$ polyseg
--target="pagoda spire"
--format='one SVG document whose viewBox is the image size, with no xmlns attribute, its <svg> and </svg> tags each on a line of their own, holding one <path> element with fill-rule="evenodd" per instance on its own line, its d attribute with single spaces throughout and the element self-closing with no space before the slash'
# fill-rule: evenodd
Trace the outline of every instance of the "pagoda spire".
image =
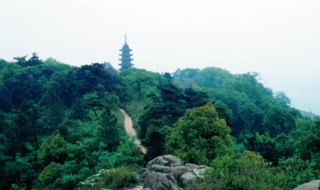
<svg viewBox="0 0 320 190">
<path fill-rule="evenodd" d="M 121 55 L 120 53 L 121 58 L 119 60 L 122 62 L 119 64 L 121 67 L 121 69 L 125 69 L 130 68 L 135 64 L 130 63 L 134 60 L 131 58 L 132 54 L 130 52 L 132 51 L 129 47 L 127 43 L 127 36 L 125 33 L 125 42 L 122 48 L 121 50 L 120 48 Z"/>
</svg>

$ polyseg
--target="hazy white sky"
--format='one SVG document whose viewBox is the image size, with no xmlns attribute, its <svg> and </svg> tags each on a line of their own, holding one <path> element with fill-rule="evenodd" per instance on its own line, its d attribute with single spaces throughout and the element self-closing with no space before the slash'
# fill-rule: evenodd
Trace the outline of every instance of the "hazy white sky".
<svg viewBox="0 0 320 190">
<path fill-rule="evenodd" d="M 122 46 L 124 41 L 124 33 L 127 33 L 129 46 L 133 50 L 135 67 L 160 72 L 172 72 L 179 68 L 202 68 L 211 66 L 225 68 L 233 73 L 258 72 L 267 86 L 277 91 L 284 91 L 289 97 L 295 107 L 320 114 L 320 74 L 320 0 L 164 0 L 0 0 L 0 58 L 12 61 L 14 57 L 37 52 L 41 59 L 52 57 L 62 62 L 73 65 L 80 65 L 107 61 L 117 67 L 119 56 L 119 50 Z"/>
</svg>

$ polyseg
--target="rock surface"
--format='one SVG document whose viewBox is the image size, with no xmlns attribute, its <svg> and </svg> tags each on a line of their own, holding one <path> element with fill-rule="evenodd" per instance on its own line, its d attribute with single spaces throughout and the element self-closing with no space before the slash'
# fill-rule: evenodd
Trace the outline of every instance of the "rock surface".
<svg viewBox="0 0 320 190">
<path fill-rule="evenodd" d="M 195 180 L 196 182 L 197 176 L 192 172 L 187 172 L 182 175 L 181 176 L 179 179 L 179 182 L 183 185 L 187 185 L 193 183 Z"/>
<path fill-rule="evenodd" d="M 148 190 L 168 190 L 166 189 L 178 190 L 180 189 L 175 178 L 172 175 L 158 172 L 151 172 L 146 176 L 145 181 L 143 188 L 143 189 Z"/>
<path fill-rule="evenodd" d="M 306 183 L 297 187 L 294 189 L 292 190 L 319 190 L 320 188 L 320 180 L 314 180 L 308 183 Z"/>
<path fill-rule="evenodd" d="M 189 164 L 191 163 L 184 164 L 180 158 L 170 155 L 163 155 L 165 156 L 160 156 L 148 162 L 146 167 L 147 171 L 144 172 L 141 176 L 144 180 L 143 190 L 179 190 L 184 185 L 191 184 L 196 181 L 197 178 L 202 178 L 209 166 L 199 166 L 195 164 Z"/>
<path fill-rule="evenodd" d="M 147 169 L 151 170 L 151 167 L 156 166 L 175 167 L 173 166 L 182 166 L 184 165 L 183 162 L 180 158 L 170 155 L 163 155 L 165 156 L 160 156 L 155 158 L 147 163 Z"/>
</svg>

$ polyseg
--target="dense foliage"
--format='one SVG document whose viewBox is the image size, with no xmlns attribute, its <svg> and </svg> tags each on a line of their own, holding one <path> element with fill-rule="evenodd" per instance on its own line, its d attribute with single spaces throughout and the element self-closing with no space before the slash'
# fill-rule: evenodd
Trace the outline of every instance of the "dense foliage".
<svg viewBox="0 0 320 190">
<path fill-rule="evenodd" d="M 148 151 L 144 161 L 148 161 L 157 156 L 164 154 L 165 139 L 169 132 L 171 127 L 178 119 L 184 115 L 186 109 L 204 105 L 206 102 L 207 97 L 204 93 L 190 89 L 183 90 L 172 84 L 168 83 L 169 84 L 158 86 L 159 94 L 149 94 L 148 98 L 149 98 L 153 101 L 145 107 L 145 111 L 143 115 L 139 118 L 140 132 L 140 137 L 146 140 L 144 142 L 148 150 Z M 188 101 L 193 100 L 190 102 Z"/>
<path fill-rule="evenodd" d="M 224 190 L 236 189 L 257 190 L 255 189 L 263 190 L 267 190 L 271 189 L 278 190 L 284 189 L 283 178 L 283 174 L 281 171 L 271 167 L 271 163 L 265 162 L 262 157 L 252 152 L 246 151 L 241 154 L 235 154 L 227 155 L 214 159 L 211 164 L 212 168 L 208 172 L 207 177 L 195 184 L 194 184 L 186 189 L 201 190 L 217 189 Z"/>
<path fill-rule="evenodd" d="M 197 107 L 186 111 L 185 115 L 180 118 L 174 125 L 170 133 L 167 138 L 166 147 L 169 152 L 172 152 L 179 157 L 190 163 L 208 164 L 215 158 L 224 154 L 228 153 L 228 147 L 231 146 L 232 142 L 230 134 L 230 128 L 226 124 L 226 122 L 222 119 L 218 118 L 218 114 L 212 105 L 209 103 L 201 107 Z"/>
<path fill-rule="evenodd" d="M 110 71 L 105 68 L 106 65 L 97 63 L 78 67 L 73 67 L 60 63 L 53 59 L 42 61 L 34 54 L 28 61 L 26 57 L 16 58 L 17 62 L 9 63 L 3 60 L 0 61 L 0 157 L 0 189 L 75 189 L 79 183 L 100 170 L 123 166 L 134 167 L 141 165 L 142 155 L 126 134 L 122 128 L 123 122 L 118 109 L 120 102 L 124 104 L 131 99 L 131 95 L 126 85 L 118 75 L 116 71 Z"/>
<path fill-rule="evenodd" d="M 222 69 L 216 68 L 207 68 L 202 70 L 196 69 L 177 70 L 173 77 L 173 83 L 163 86 L 159 86 L 158 93 L 149 95 L 151 103 L 147 105 L 139 120 L 139 124 L 141 129 L 140 134 L 149 150 L 144 160 L 149 160 L 163 152 L 178 155 L 186 161 L 197 163 L 209 163 L 213 158 L 217 162 L 223 158 L 224 154 L 232 152 L 236 155 L 246 154 L 242 157 L 236 156 L 230 156 L 235 163 L 251 163 L 250 159 L 258 159 L 261 165 L 254 166 L 248 165 L 248 170 L 260 172 L 261 178 L 252 177 L 252 184 L 240 185 L 232 185 L 236 179 L 244 184 L 249 178 L 241 179 L 241 171 L 236 170 L 216 171 L 209 175 L 216 179 L 216 184 L 205 182 L 206 188 L 211 189 L 219 188 L 234 189 L 290 189 L 297 185 L 319 177 L 319 150 L 318 132 L 319 118 L 303 118 L 299 111 L 290 106 L 290 99 L 281 92 L 274 93 L 259 82 L 259 75 L 255 73 L 250 73 L 234 75 Z M 204 110 L 198 112 L 206 102 L 211 102 L 218 115 L 210 116 L 208 120 L 218 118 L 224 119 L 227 126 L 231 128 L 234 144 L 230 149 L 222 148 L 226 145 L 230 145 L 229 141 L 222 143 L 219 147 L 224 149 L 223 154 L 214 154 L 216 144 L 210 140 L 215 138 L 220 139 L 227 133 L 210 133 L 215 130 L 215 124 L 208 128 L 206 117 L 203 116 Z M 219 173 L 228 172 L 223 181 L 217 179 Z M 281 173 L 275 178 L 271 178 L 275 171 Z M 215 186 L 224 183 L 228 186 L 221 187 Z M 257 153 L 245 153 L 248 149 Z M 241 165 L 231 165 L 232 169 Z M 195 107 L 200 107 L 195 109 L 187 110 Z M 213 170 L 217 166 L 213 164 Z"/>
<path fill-rule="evenodd" d="M 95 179 L 94 188 L 121 188 L 137 181 L 134 171 L 147 161 L 157 156 L 168 153 L 178 156 L 188 162 L 211 165 L 212 169 L 208 172 L 207 177 L 186 189 L 291 189 L 297 185 L 320 177 L 320 121 L 318 117 L 309 118 L 303 117 L 299 111 L 290 106 L 290 99 L 281 92 L 274 93 L 259 82 L 259 75 L 254 73 L 239 74 L 235 75 L 219 68 L 193 69 L 178 70 L 174 75 L 155 73 L 140 69 L 132 68 L 117 71 L 104 64 L 96 63 L 79 67 L 72 67 L 61 63 L 51 58 L 44 61 L 34 54 L 30 57 L 16 57 L 13 63 L 0 59 L 0 189 L 88 189 L 88 184 L 93 187 L 90 180 Z M 122 128 L 123 120 L 118 110 L 119 107 L 125 108 L 133 118 L 135 126 L 143 143 L 148 150 L 143 160 L 143 155 Z"/>
</svg>

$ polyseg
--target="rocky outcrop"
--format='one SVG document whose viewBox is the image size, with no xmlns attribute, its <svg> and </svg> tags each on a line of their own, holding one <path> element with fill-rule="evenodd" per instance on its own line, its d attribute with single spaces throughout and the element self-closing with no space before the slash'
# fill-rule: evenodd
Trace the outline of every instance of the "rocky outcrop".
<svg viewBox="0 0 320 190">
<path fill-rule="evenodd" d="M 185 164 L 180 158 L 170 155 L 163 155 L 165 156 L 160 156 L 148 162 L 145 168 L 141 171 L 137 175 L 136 181 L 141 181 L 134 187 L 121 188 L 124 190 L 180 190 L 183 186 L 191 184 L 195 182 L 199 178 L 203 178 L 206 172 L 210 167 L 202 165 L 201 166 L 194 164 L 189 163 Z M 102 169 L 96 174 L 87 178 L 85 181 L 79 183 L 78 190 L 87 189 L 91 189 L 110 190 L 106 188 L 106 177 L 110 176 L 110 172 L 114 169 L 105 170 L 107 169 Z M 143 184 L 141 180 L 141 179 L 143 179 Z"/>
<path fill-rule="evenodd" d="M 314 180 L 308 183 L 306 183 L 297 187 L 294 189 L 292 190 L 319 190 L 320 188 L 320 180 Z"/>
<path fill-rule="evenodd" d="M 144 180 L 143 190 L 176 190 L 181 189 L 181 185 L 182 186 L 193 183 L 195 181 L 199 178 L 203 177 L 206 171 L 210 167 L 204 166 L 199 166 L 195 164 L 184 164 L 180 158 L 170 155 L 163 155 L 165 156 L 160 156 L 152 160 L 147 163 L 146 170 L 141 176 Z"/>
</svg>

